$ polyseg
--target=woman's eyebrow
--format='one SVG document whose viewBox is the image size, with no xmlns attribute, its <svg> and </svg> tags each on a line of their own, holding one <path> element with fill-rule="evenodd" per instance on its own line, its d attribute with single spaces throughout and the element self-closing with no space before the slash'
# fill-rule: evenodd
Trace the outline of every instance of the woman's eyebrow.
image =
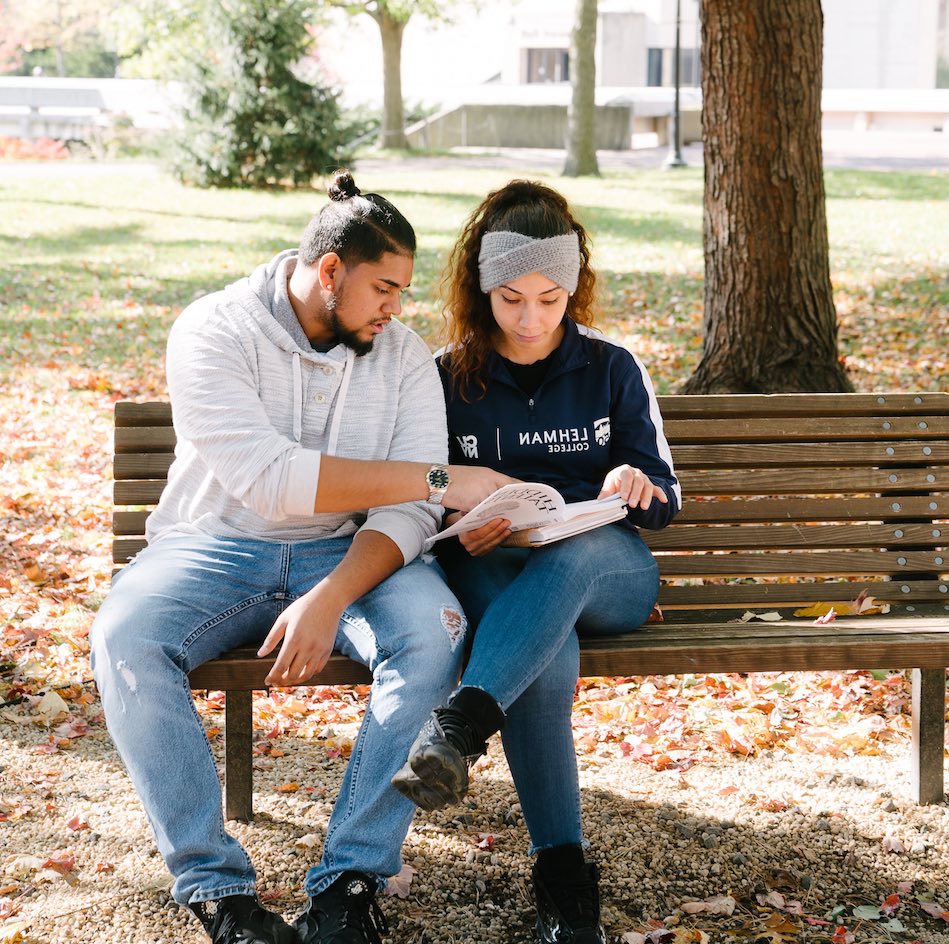
<svg viewBox="0 0 949 944">
<path fill-rule="evenodd" d="M 498 287 L 519 295 L 525 294 L 507 284 L 503 284 Z M 560 286 L 555 285 L 548 289 L 538 294 L 543 295 L 562 290 Z"/>
</svg>

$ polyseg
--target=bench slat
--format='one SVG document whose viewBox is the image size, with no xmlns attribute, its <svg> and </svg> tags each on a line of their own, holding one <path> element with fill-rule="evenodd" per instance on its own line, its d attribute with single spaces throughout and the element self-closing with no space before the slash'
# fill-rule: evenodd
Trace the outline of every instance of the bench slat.
<svg viewBox="0 0 949 944">
<path fill-rule="evenodd" d="M 172 426 L 172 414 L 170 402 L 164 401 L 135 402 L 130 401 L 119 401 L 115 403 L 114 420 L 115 427 L 136 426 Z"/>
<path fill-rule="evenodd" d="M 949 417 L 935 416 L 840 417 L 830 424 L 826 417 L 813 415 L 804 417 L 789 417 L 776 424 L 774 419 L 756 416 L 748 418 L 721 419 L 713 418 L 672 420 L 665 422 L 664 427 L 671 443 L 715 443 L 739 441 L 764 443 L 797 441 L 826 441 L 831 442 L 866 439 L 884 440 L 913 438 L 925 440 L 931 438 L 946 439 L 949 434 Z"/>
<path fill-rule="evenodd" d="M 720 416 L 725 417 L 758 416 L 794 416 L 837 415 L 841 416 L 901 414 L 949 414 L 949 394 L 941 392 L 915 394 L 890 393 L 874 394 L 786 394 L 766 396 L 733 395 L 681 396 L 658 396 L 660 409 L 664 417 L 675 418 Z M 115 410 L 115 426 L 172 425 L 171 405 L 167 402 L 146 402 L 118 401 Z"/>
<path fill-rule="evenodd" d="M 857 521 L 943 521 L 949 518 L 949 498 L 928 495 L 924 496 L 895 496 L 864 498 L 763 499 L 751 501 L 739 499 L 727 499 L 720 501 L 684 501 L 683 509 L 673 522 L 673 527 L 696 523 L 772 522 Z"/>
<path fill-rule="evenodd" d="M 908 468 L 894 467 L 884 469 L 862 468 L 842 469 L 838 468 L 822 469 L 809 468 L 682 471 L 678 473 L 684 495 L 690 497 L 701 495 L 776 495 L 801 493 L 806 494 L 853 492 L 896 492 L 910 490 L 937 492 L 949 491 L 949 469 L 926 466 L 921 468 Z"/>
<path fill-rule="evenodd" d="M 116 480 L 113 485 L 113 504 L 117 506 L 140 505 L 149 505 L 153 506 L 157 504 L 166 484 L 166 479 L 156 479 L 150 480 L 140 479 L 138 480 Z"/>
<path fill-rule="evenodd" d="M 169 468 L 174 460 L 174 454 L 169 452 L 115 454 L 113 466 L 113 474 L 116 481 L 140 479 L 166 479 Z"/>
<path fill-rule="evenodd" d="M 845 669 L 860 665 L 895 668 L 939 668 L 949 662 L 949 625 L 940 627 L 925 618 L 888 618 L 884 620 L 856 618 L 824 626 L 793 622 L 744 624 L 722 623 L 701 625 L 674 623 L 650 624 L 631 634 L 581 639 L 581 675 L 632 676 L 702 672 L 784 671 Z M 193 688 L 259 690 L 267 688 L 264 680 L 275 659 L 257 657 L 255 647 L 241 647 L 195 670 L 188 676 Z M 334 654 L 325 670 L 303 684 L 349 684 L 370 682 L 369 669 Z"/>
<path fill-rule="evenodd" d="M 658 398 L 663 418 L 748 417 L 834 416 L 884 415 L 893 412 L 900 414 L 949 414 L 949 394 L 941 392 L 914 394 L 889 393 L 853 394 L 781 394 L 768 396 L 724 395 L 662 396 Z"/>
<path fill-rule="evenodd" d="M 864 524 L 842 525 L 747 525 L 695 526 L 683 525 L 654 532 L 643 531 L 642 535 L 652 550 L 732 550 L 762 548 L 786 549 L 807 548 L 853 548 L 886 547 L 892 550 L 902 547 L 941 547 L 949 545 L 949 528 L 943 529 L 924 524 L 880 525 Z"/>
<path fill-rule="evenodd" d="M 765 548 L 769 547 L 785 549 L 814 547 L 831 548 L 866 547 L 886 547 L 892 550 L 902 547 L 944 547 L 949 545 L 949 525 L 943 528 L 921 524 L 885 525 L 859 524 L 855 525 L 790 525 L 696 526 L 682 525 L 656 532 L 642 531 L 643 537 L 653 550 L 683 550 L 687 551 Z M 118 511 L 113 514 L 113 535 L 140 537 L 144 532 L 148 511 Z"/>
<path fill-rule="evenodd" d="M 176 442 L 175 430 L 170 426 L 149 426 L 147 427 L 117 427 L 114 434 L 114 451 L 117 456 L 128 453 L 173 453 Z"/>
<path fill-rule="evenodd" d="M 707 444 L 698 446 L 679 443 L 670 440 L 677 472 L 692 469 L 717 469 L 813 467 L 885 466 L 909 464 L 944 465 L 949 463 L 949 442 L 913 440 L 893 442 L 865 442 L 819 443 L 811 442 L 748 444 L 735 443 Z"/>
<path fill-rule="evenodd" d="M 809 583 L 771 583 L 750 585 L 746 583 L 709 583 L 684 586 L 664 584 L 660 587 L 659 603 L 661 608 L 679 611 L 686 610 L 704 611 L 725 608 L 761 610 L 778 607 L 798 607 L 820 602 L 827 603 L 851 602 L 864 589 L 879 602 L 901 605 L 942 603 L 949 606 L 949 586 L 945 581 L 928 580 L 888 581 L 880 579 L 862 579 L 851 581 L 817 581 Z"/>
<path fill-rule="evenodd" d="M 939 553 L 908 550 L 901 552 L 847 551 L 740 552 L 711 553 L 695 555 L 655 553 L 663 577 L 681 577 L 812 576 L 847 576 L 890 575 L 932 573 L 937 579 L 940 574 L 949 573 L 949 562 Z"/>
</svg>

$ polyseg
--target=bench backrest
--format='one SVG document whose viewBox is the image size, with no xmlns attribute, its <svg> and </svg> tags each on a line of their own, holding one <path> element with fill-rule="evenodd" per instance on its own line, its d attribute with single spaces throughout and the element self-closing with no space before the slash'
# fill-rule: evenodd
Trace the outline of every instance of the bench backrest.
<svg viewBox="0 0 949 944">
<path fill-rule="evenodd" d="M 99 90 L 88 88 L 20 86 L 0 85 L 0 106 L 5 108 L 18 107 L 33 109 L 79 109 L 89 111 L 99 111 L 106 110 L 102 94 Z"/>
<path fill-rule="evenodd" d="M 660 396 L 660 405 L 684 495 L 683 509 L 672 525 L 663 531 L 643 533 L 659 560 L 663 581 L 659 604 L 687 619 L 689 612 L 804 605 L 815 602 L 848 602 L 864 589 L 879 601 L 900 604 L 910 610 L 949 609 L 949 393 L 816 395 Z M 115 480 L 114 562 L 121 565 L 144 546 L 144 524 L 149 508 L 158 502 L 173 455 L 175 437 L 168 403 L 116 403 Z"/>
</svg>

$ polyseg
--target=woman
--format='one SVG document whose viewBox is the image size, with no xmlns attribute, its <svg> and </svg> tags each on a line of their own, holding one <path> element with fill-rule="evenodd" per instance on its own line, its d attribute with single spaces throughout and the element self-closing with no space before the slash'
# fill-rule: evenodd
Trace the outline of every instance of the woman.
<svg viewBox="0 0 949 944">
<path fill-rule="evenodd" d="M 558 489 L 569 503 L 620 492 L 630 508 L 626 519 L 546 546 L 529 549 L 501 546 L 511 532 L 502 518 L 445 543 L 440 560 L 477 633 L 459 690 L 425 724 L 393 784 L 425 810 L 460 801 L 467 789 L 469 767 L 486 749 L 486 740 L 499 730 L 537 858 L 532 873 L 538 910 L 537 932 L 540 942 L 603 943 L 596 867 L 584 859 L 577 766 L 571 727 L 571 711 L 579 669 L 578 636 L 627 632 L 647 620 L 658 594 L 658 568 L 636 527 L 661 528 L 677 513 L 681 498 L 652 385 L 639 360 L 592 329 L 595 280 L 586 233 L 561 195 L 538 182 L 514 181 L 487 196 L 467 223 L 449 263 L 447 307 L 450 345 L 438 360 L 448 406 L 451 462 L 485 464 L 519 479 L 544 482 Z"/>
</svg>

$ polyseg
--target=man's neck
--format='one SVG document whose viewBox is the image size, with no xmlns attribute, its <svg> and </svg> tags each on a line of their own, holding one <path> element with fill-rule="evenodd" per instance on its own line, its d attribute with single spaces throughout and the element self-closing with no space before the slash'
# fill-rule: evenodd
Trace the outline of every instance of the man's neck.
<svg viewBox="0 0 949 944">
<path fill-rule="evenodd" d="M 288 298 L 300 324 L 309 341 L 314 344 L 325 344 L 334 340 L 331 332 L 326 329 L 327 310 L 315 268 L 303 265 L 298 262 L 290 275 L 287 286 Z"/>
</svg>

